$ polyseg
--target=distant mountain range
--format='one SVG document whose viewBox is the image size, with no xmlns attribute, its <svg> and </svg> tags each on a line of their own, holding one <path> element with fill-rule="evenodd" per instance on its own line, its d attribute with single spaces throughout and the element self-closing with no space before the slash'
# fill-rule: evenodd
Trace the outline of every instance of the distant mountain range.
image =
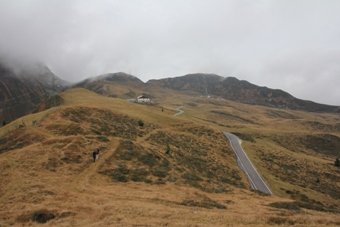
<svg viewBox="0 0 340 227">
<path fill-rule="evenodd" d="M 313 112 L 340 112 L 340 107 L 336 106 L 327 105 L 299 99 L 281 90 L 258 86 L 243 80 L 239 80 L 233 77 L 223 77 L 213 74 L 205 74 L 201 73 L 184 75 L 180 77 L 152 80 L 145 83 L 136 77 L 122 72 L 106 74 L 84 80 L 71 86 L 68 82 L 62 80 L 52 73 L 47 66 L 38 63 L 27 66 L 19 66 L 14 69 L 0 61 L 0 122 L 4 121 L 9 122 L 15 119 L 30 113 L 36 109 L 47 99 L 54 94 L 62 91 L 71 87 L 81 87 L 109 97 L 128 98 L 132 98 L 144 91 L 151 91 L 156 89 L 160 91 L 163 89 L 172 90 L 175 92 L 189 92 L 197 95 L 215 98 L 221 98 L 247 104 L 306 111 Z M 124 87 L 127 92 L 122 96 L 116 94 L 117 86 Z M 111 84 L 116 89 L 110 89 Z M 157 98 L 157 94 L 153 94 L 154 98 Z M 49 107 L 44 103 L 45 108 Z"/>
<path fill-rule="evenodd" d="M 194 91 L 207 96 L 217 96 L 226 99 L 253 105 L 259 105 L 279 108 L 283 108 L 313 112 L 340 112 L 340 108 L 338 106 L 334 106 L 316 103 L 311 101 L 303 100 L 294 97 L 288 93 L 278 89 L 271 89 L 266 87 L 262 87 L 249 83 L 248 81 L 240 80 L 234 77 L 229 77 L 225 78 L 217 75 L 197 73 L 198 74 L 191 74 L 180 77 L 147 81 L 151 84 L 180 91 Z"/>
<path fill-rule="evenodd" d="M 144 83 L 134 76 L 123 73 L 115 73 L 103 75 L 98 77 L 85 80 L 82 82 L 75 85 L 77 87 L 82 87 L 91 90 L 100 94 L 104 94 L 103 86 L 112 83 L 124 85 L 130 84 L 133 87 L 143 88 L 148 91 L 154 88 L 164 88 L 173 90 L 177 92 L 189 92 L 208 97 L 214 97 L 241 102 L 246 104 L 267 106 L 271 107 L 305 111 L 312 112 L 340 112 L 340 107 L 312 102 L 313 101 L 302 100 L 294 97 L 288 93 L 278 89 L 272 89 L 255 85 L 243 80 L 239 80 L 233 77 L 223 77 L 213 74 L 206 74 L 200 73 L 194 74 L 190 74 L 179 77 L 154 80 L 149 80 L 148 82 Z"/>
</svg>

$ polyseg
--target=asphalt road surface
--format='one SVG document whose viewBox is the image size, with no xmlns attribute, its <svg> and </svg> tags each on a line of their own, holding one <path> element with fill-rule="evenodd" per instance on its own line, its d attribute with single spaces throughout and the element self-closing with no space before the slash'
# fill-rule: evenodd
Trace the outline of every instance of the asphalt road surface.
<svg viewBox="0 0 340 227">
<path fill-rule="evenodd" d="M 181 106 L 175 109 L 180 112 L 177 113 L 173 115 L 176 116 L 177 116 L 183 113 L 185 111 L 182 110 L 183 106 Z"/>
<path fill-rule="evenodd" d="M 251 186 L 253 189 L 261 191 L 267 194 L 272 194 L 271 190 L 269 188 L 263 180 L 251 162 L 242 148 L 239 142 L 238 137 L 233 134 L 227 132 L 223 132 L 225 136 L 229 139 L 230 143 L 230 144 L 236 155 L 239 168 L 246 173 L 250 182 Z"/>
</svg>

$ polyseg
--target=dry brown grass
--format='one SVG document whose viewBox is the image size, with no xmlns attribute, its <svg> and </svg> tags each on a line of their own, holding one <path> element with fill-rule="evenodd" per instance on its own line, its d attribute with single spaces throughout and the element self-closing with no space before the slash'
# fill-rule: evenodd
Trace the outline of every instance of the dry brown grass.
<svg viewBox="0 0 340 227">
<path fill-rule="evenodd" d="M 324 209 L 338 209 L 338 199 L 332 194 L 340 185 L 331 181 L 332 177 L 339 177 L 340 173 L 330 165 L 333 157 L 298 143 L 300 135 L 318 135 L 324 133 L 340 136 L 337 127 L 336 114 L 315 114 L 245 105 L 222 100 L 200 98 L 181 95 L 159 96 L 165 111 L 156 105 L 152 106 L 133 104 L 121 99 L 104 97 L 82 89 L 74 89 L 63 93 L 64 105 L 49 112 L 26 116 L 19 120 L 27 122 L 39 117 L 44 119 L 37 127 L 30 124 L 7 135 L 4 127 L 0 129 L 0 178 L 0 226 L 31 226 L 40 225 L 37 220 L 48 220 L 43 226 L 268 226 L 340 226 L 340 214 L 306 209 L 321 203 Z M 227 140 L 223 137 L 222 130 L 238 133 L 243 140 L 243 146 L 276 195 L 265 196 L 251 191 L 245 176 L 237 169 L 235 159 Z M 322 182 L 327 182 L 328 188 L 312 187 L 313 176 L 311 172 L 316 170 Z M 294 150 L 277 142 L 291 137 L 300 150 Z M 90 151 L 99 146 L 101 150 L 98 162 L 93 163 Z M 174 118 L 175 109 L 183 104 L 185 113 Z M 113 177 L 118 172 L 126 178 L 128 182 L 121 182 Z M 317 130 L 311 122 L 316 120 L 323 126 Z M 145 123 L 143 127 L 138 126 L 138 119 Z M 290 173 L 288 166 L 298 166 Z M 167 146 L 171 151 L 166 154 Z"/>
</svg>

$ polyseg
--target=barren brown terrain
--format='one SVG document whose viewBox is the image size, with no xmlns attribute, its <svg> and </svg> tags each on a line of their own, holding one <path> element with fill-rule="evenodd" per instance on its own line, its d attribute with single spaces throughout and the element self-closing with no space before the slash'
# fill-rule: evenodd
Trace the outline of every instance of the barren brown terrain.
<svg viewBox="0 0 340 227">
<path fill-rule="evenodd" d="M 248 105 L 220 99 L 216 97 L 208 98 L 190 94 L 148 91 L 155 99 L 152 105 L 132 103 L 122 99 L 102 96 L 81 88 L 75 88 L 59 94 L 60 106 L 22 117 L 0 129 L 0 226 L 274 226 L 340 226 L 340 168 L 333 165 L 335 160 L 340 154 L 340 114 L 322 114 Z M 251 189 L 244 173 L 238 169 L 234 154 L 222 131 L 232 132 L 242 140 L 242 146 L 274 194 L 269 196 Z M 94 163 L 91 154 L 96 147 L 100 149 L 99 160 Z M 184 114 L 173 116 L 178 106 L 183 106 Z"/>
</svg>

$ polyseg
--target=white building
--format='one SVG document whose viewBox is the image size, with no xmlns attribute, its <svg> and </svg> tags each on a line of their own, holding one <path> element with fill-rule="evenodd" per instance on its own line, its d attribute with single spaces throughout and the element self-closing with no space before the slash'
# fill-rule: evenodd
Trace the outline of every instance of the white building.
<svg viewBox="0 0 340 227">
<path fill-rule="evenodd" d="M 149 99 L 148 97 L 144 95 L 141 95 L 137 97 L 137 102 L 140 103 L 151 103 L 150 97 Z"/>
</svg>

